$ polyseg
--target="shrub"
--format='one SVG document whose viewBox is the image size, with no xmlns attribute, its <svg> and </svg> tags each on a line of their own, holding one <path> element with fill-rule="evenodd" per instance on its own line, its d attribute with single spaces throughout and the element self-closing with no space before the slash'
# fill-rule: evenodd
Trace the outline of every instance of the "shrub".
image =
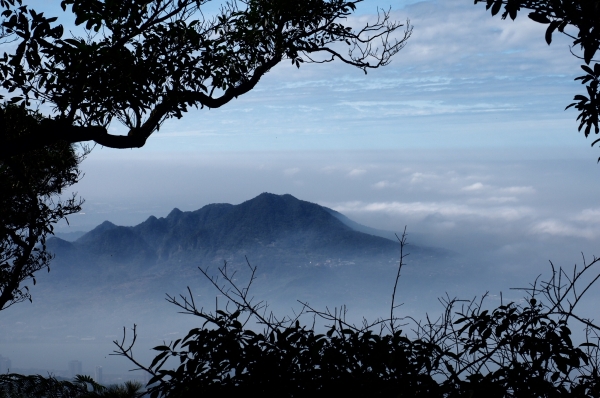
<svg viewBox="0 0 600 398">
<path fill-rule="evenodd" d="M 0 376 L 0 398 L 29 398 L 33 397 L 40 398 L 135 398 L 141 395 L 140 391 L 143 386 L 138 382 L 127 381 L 122 385 L 113 385 L 106 387 L 95 382 L 91 377 L 87 376 L 77 375 L 73 381 L 63 380 L 59 380 L 53 376 L 44 377 L 40 375 L 32 375 L 28 376 L 16 374 L 5 374 Z"/>
<path fill-rule="evenodd" d="M 242 288 L 236 285 L 226 263 L 218 272 L 227 285 L 221 286 L 218 277 L 209 276 L 207 270 L 199 269 L 229 301 L 225 309 L 208 312 L 198 308 L 188 287 L 189 296 L 167 297 L 171 303 L 203 320 L 202 327 L 193 329 L 182 339 L 154 348 L 158 353 L 149 366 L 142 365 L 133 358 L 131 350 L 137 333 L 134 326 L 132 344 L 126 344 L 126 334 L 117 344 L 116 354 L 124 356 L 152 375 L 147 388 L 151 397 L 231 396 L 324 397 L 336 396 L 461 397 L 600 397 L 600 387 L 597 326 L 591 321 L 577 315 L 573 310 L 583 295 L 600 276 L 596 276 L 580 292 L 576 288 L 599 260 L 595 258 L 578 272 L 576 267 L 570 278 L 564 270 L 552 268 L 552 277 L 546 282 L 535 283 L 525 290 L 527 298 L 521 303 L 504 303 L 491 310 L 484 308 L 485 296 L 478 301 L 464 301 L 448 298 L 441 300 L 446 310 L 438 319 L 423 322 L 410 318 L 399 318 L 394 315 L 395 286 L 389 318 L 357 326 L 345 322 L 345 311 L 319 311 L 304 303 L 299 316 L 278 319 L 273 313 L 267 314 L 264 302 L 253 303 L 248 294 L 257 268 L 252 268 L 248 284 Z M 304 313 L 328 322 L 327 332 L 322 335 L 299 321 Z M 586 329 L 586 341 L 576 346 L 571 339 L 570 320 L 582 323 Z M 403 235 L 396 285 L 403 265 L 405 240 Z M 257 332 L 248 327 L 250 321 L 262 326 L 263 332 Z M 166 362 L 175 358 L 180 365 L 170 370 Z M 410 335 L 399 328 L 399 321 L 410 327 Z"/>
</svg>

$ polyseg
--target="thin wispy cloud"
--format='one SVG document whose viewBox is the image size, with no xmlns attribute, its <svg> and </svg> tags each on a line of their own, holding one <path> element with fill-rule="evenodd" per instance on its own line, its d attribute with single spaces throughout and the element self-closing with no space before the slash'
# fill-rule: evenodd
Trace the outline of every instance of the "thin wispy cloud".
<svg viewBox="0 0 600 398">
<path fill-rule="evenodd" d="M 478 112 L 502 112 L 520 109 L 519 107 L 508 104 L 494 104 L 478 103 L 470 105 L 462 104 L 456 105 L 440 101 L 416 100 L 414 101 L 388 101 L 384 102 L 380 101 L 344 101 L 339 103 L 339 106 L 347 106 L 360 113 L 375 112 L 382 116 L 420 116 Z"/>
<path fill-rule="evenodd" d="M 337 211 L 350 214 L 355 213 L 385 213 L 399 215 L 415 216 L 422 218 L 434 215 L 439 215 L 451 218 L 460 217 L 475 217 L 487 219 L 500 219 L 510 221 L 519 220 L 529 216 L 534 212 L 531 208 L 522 206 L 515 207 L 503 206 L 490 206 L 486 207 L 474 206 L 449 202 L 375 202 L 371 203 L 355 202 L 348 202 L 339 204 L 333 207 Z"/>
<path fill-rule="evenodd" d="M 581 227 L 581 225 L 574 225 L 563 221 L 555 220 L 547 220 L 534 224 L 530 232 L 534 234 L 571 237 L 579 237 L 589 239 L 597 239 L 600 235 L 600 228 Z"/>
<path fill-rule="evenodd" d="M 393 183 L 386 180 L 382 180 L 384 181 L 380 181 L 372 185 L 373 188 L 378 189 L 382 189 L 390 187 L 395 187 L 399 185 L 397 183 Z"/>
<path fill-rule="evenodd" d="M 479 182 L 473 184 L 462 188 L 463 191 L 479 191 L 483 190 L 488 187 Z"/>
<path fill-rule="evenodd" d="M 363 176 L 367 171 L 363 169 L 352 169 L 348 174 L 349 177 L 356 177 Z"/>
<path fill-rule="evenodd" d="M 600 225 L 600 209 L 598 208 L 595 208 L 591 209 L 586 209 L 582 210 L 579 214 L 574 217 L 575 220 L 587 223 Z"/>
<path fill-rule="evenodd" d="M 501 188 L 500 191 L 505 193 L 516 194 L 533 194 L 537 191 L 532 187 L 530 186 L 515 186 L 511 187 Z"/>
<path fill-rule="evenodd" d="M 293 176 L 300 172 L 300 168 L 296 167 L 292 168 L 288 168 L 284 170 L 283 171 L 284 175 L 289 176 Z"/>
<path fill-rule="evenodd" d="M 515 203 L 519 201 L 519 199 L 515 197 L 507 197 L 505 196 L 501 197 L 491 196 L 493 197 L 479 198 L 471 198 L 467 200 L 467 203 L 472 204 L 496 204 L 511 203 Z"/>
<path fill-rule="evenodd" d="M 415 183 L 419 183 L 430 180 L 437 180 L 441 178 L 442 177 L 437 174 L 433 173 L 415 172 L 411 174 L 410 179 L 410 183 L 415 184 Z"/>
</svg>

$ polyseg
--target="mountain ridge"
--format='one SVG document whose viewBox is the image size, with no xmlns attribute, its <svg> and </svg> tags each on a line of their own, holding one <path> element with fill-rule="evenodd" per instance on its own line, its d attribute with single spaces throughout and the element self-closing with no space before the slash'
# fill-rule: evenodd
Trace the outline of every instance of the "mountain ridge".
<svg viewBox="0 0 600 398">
<path fill-rule="evenodd" d="M 106 321 L 114 322 L 111 327 L 119 330 L 128 322 L 163 328 L 171 322 L 171 308 L 165 308 L 164 294 L 177 295 L 189 287 L 200 305 L 215 305 L 215 288 L 197 268 L 205 269 L 210 276 L 220 277 L 218 284 L 225 282 L 217 268 L 227 262 L 228 273 L 239 287 L 245 287 L 249 278 L 253 278 L 252 294 L 282 310 L 287 310 L 299 300 L 318 306 L 352 302 L 366 308 L 387 304 L 398 268 L 399 242 L 361 233 L 351 228 L 353 222 L 333 210 L 286 195 L 275 195 L 266 193 L 238 205 L 220 203 L 208 205 L 194 211 L 182 211 L 176 208 L 163 217 L 151 216 L 135 226 L 119 226 L 107 220 L 72 243 L 55 237 L 48 240 L 48 249 L 56 255 L 51 265 L 51 272 L 39 274 L 34 301 L 36 305 L 26 327 L 8 328 L 16 340 L 33 334 L 32 324 L 38 325 L 36 330 L 52 330 L 58 341 L 67 341 L 75 332 L 65 329 L 66 318 L 80 329 L 80 336 L 93 336 L 107 328 Z M 448 278 L 454 278 L 462 272 L 460 259 L 450 258 L 448 250 L 424 248 L 411 244 L 407 267 L 402 269 L 403 277 L 412 281 L 399 288 L 406 300 L 417 300 L 431 294 L 434 284 L 447 286 Z M 16 316 L 12 325 L 24 321 Z"/>
<path fill-rule="evenodd" d="M 64 252 L 67 247 L 101 257 L 111 257 L 120 262 L 141 261 L 167 261 L 171 259 L 211 257 L 242 252 L 253 253 L 260 249 L 275 248 L 297 255 L 320 256 L 330 256 L 339 251 L 351 256 L 384 254 L 397 250 L 398 243 L 382 237 L 355 230 L 340 218 L 345 216 L 317 204 L 298 199 L 289 194 L 277 195 L 265 192 L 238 205 L 220 203 L 207 205 L 197 210 L 184 212 L 175 207 L 166 217 L 159 218 L 152 216 L 136 226 L 125 227 L 106 221 L 68 245 L 65 241 L 58 243 L 54 237 L 48 241 L 50 247 Z"/>
</svg>

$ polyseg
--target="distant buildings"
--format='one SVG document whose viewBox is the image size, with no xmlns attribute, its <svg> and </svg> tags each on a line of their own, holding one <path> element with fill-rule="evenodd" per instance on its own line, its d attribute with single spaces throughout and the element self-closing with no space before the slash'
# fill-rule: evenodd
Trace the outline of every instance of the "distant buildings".
<svg viewBox="0 0 600 398">
<path fill-rule="evenodd" d="M 82 373 L 82 362 L 77 360 L 73 360 L 68 362 L 68 376 L 69 378 L 73 378 L 77 375 L 81 375 Z"/>
<path fill-rule="evenodd" d="M 12 365 L 11 364 L 11 360 L 8 358 L 4 357 L 0 355 L 0 374 L 5 374 L 9 372 Z"/>
<path fill-rule="evenodd" d="M 102 366 L 96 366 L 95 369 L 95 374 L 94 379 L 96 383 L 101 384 L 103 383 L 103 370 Z"/>
</svg>

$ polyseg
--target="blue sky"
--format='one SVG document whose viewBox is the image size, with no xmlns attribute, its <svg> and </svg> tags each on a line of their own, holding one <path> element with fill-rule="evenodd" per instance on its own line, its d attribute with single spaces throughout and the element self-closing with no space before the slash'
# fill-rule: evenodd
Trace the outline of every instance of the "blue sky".
<svg viewBox="0 0 600 398">
<path fill-rule="evenodd" d="M 382 149 L 416 147 L 422 148 L 524 146 L 575 146 L 583 143 L 575 137 L 575 111 L 562 111 L 581 87 L 572 79 L 579 74 L 578 61 L 568 53 L 568 40 L 558 36 L 552 46 L 547 46 L 543 38 L 544 27 L 529 20 L 524 16 L 513 22 L 491 17 L 482 5 L 476 6 L 465 0 L 423 1 L 404 6 L 402 2 L 391 3 L 393 18 L 403 21 L 409 18 L 415 29 L 406 47 L 394 59 L 391 65 L 364 75 L 361 71 L 341 63 L 303 66 L 300 70 L 286 63 L 274 68 L 252 92 L 218 110 L 193 111 L 180 121 L 170 121 L 148 143 L 146 150 L 173 151 L 253 150 Z M 358 16 L 348 21 L 356 27 L 375 18 L 376 1 L 362 3 Z"/>
<path fill-rule="evenodd" d="M 391 65 L 364 75 L 360 70 L 338 62 L 326 65 L 305 65 L 299 70 L 287 63 L 279 65 L 263 78 L 257 88 L 221 109 L 192 111 L 181 120 L 170 120 L 147 144 L 145 151 L 317 150 L 330 149 L 341 150 L 469 147 L 578 146 L 584 141 L 575 137 L 575 110 L 562 112 L 573 96 L 581 91 L 581 85 L 572 80 L 580 74 L 579 61 L 570 55 L 567 38 L 557 34 L 551 47 L 544 42 L 545 27 L 528 19 L 524 13 L 515 21 L 492 18 L 483 4 L 474 5 L 468 0 L 396 1 L 367 0 L 359 4 L 358 12 L 347 21 L 356 28 L 376 19 L 377 8 L 391 9 L 393 20 L 410 21 L 415 30 L 405 49 L 395 56 Z M 33 1 L 33 5 L 54 15 L 70 16 L 59 9 L 59 2 Z M 208 3 L 208 12 L 215 9 L 219 2 Z M 116 121 L 112 131 L 124 131 Z M 73 32 L 81 31 L 71 26 Z"/>
</svg>

